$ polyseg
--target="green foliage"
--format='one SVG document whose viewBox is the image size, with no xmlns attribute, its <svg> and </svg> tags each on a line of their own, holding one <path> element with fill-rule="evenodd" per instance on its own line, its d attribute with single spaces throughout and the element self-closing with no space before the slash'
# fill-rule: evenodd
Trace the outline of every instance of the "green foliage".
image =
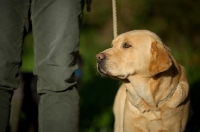
<svg viewBox="0 0 200 132">
<path fill-rule="evenodd" d="M 23 50 L 22 61 L 23 62 L 22 66 L 20 70 L 23 72 L 31 72 L 33 71 L 34 63 L 34 59 L 33 44 L 33 38 L 32 33 L 30 33 L 26 35 L 23 46 Z"/>
</svg>

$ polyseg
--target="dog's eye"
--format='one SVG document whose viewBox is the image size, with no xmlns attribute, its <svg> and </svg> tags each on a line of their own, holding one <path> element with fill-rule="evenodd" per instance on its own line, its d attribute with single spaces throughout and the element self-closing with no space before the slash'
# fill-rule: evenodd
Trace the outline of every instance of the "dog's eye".
<svg viewBox="0 0 200 132">
<path fill-rule="evenodd" d="M 123 46 L 123 48 L 128 48 L 132 46 L 127 43 L 124 43 Z"/>
</svg>

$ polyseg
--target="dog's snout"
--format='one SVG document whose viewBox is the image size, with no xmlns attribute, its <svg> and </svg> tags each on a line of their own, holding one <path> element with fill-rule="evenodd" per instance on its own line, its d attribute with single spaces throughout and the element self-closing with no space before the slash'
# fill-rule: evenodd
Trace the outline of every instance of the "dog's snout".
<svg viewBox="0 0 200 132">
<path fill-rule="evenodd" d="M 107 56 L 103 53 L 100 53 L 96 55 L 96 59 L 98 63 L 105 59 L 106 57 Z"/>
</svg>

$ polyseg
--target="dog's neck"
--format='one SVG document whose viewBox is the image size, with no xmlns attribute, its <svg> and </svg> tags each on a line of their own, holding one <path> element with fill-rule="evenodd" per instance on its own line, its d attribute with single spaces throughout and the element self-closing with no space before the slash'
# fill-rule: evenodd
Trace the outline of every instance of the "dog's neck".
<svg viewBox="0 0 200 132">
<path fill-rule="evenodd" d="M 131 85 L 130 84 L 128 88 L 127 86 L 127 89 L 130 93 L 132 93 L 134 89 L 135 93 L 136 94 L 141 98 L 149 105 L 153 108 L 154 107 L 156 107 L 156 103 L 155 102 L 152 94 L 149 87 L 149 82 L 151 78 L 148 77 L 143 75 L 142 76 L 140 75 L 135 75 L 133 76 L 129 76 L 128 79 L 129 80 Z M 128 86 L 126 84 L 124 85 Z"/>
<path fill-rule="evenodd" d="M 127 90 L 133 98 L 133 96 L 137 96 L 137 98 L 142 98 L 151 108 L 156 109 L 160 103 L 162 101 L 166 99 L 173 91 L 177 86 L 178 84 L 172 82 L 178 82 L 180 76 L 178 76 L 179 68 L 178 64 L 174 64 L 173 62 L 173 64 L 167 71 L 160 73 L 157 75 L 153 77 L 150 77 L 146 75 L 137 75 L 129 76 L 128 79 L 130 82 L 130 84 L 126 83 L 125 84 L 126 88 L 127 86 Z"/>
</svg>

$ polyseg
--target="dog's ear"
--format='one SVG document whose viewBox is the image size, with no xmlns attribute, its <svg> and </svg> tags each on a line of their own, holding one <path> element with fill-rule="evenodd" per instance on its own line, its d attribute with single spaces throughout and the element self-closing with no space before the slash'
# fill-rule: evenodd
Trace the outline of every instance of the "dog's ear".
<svg viewBox="0 0 200 132">
<path fill-rule="evenodd" d="M 162 44 L 159 44 L 159 42 L 153 41 L 151 45 L 151 52 L 152 56 L 150 60 L 149 69 L 150 75 L 152 75 L 152 76 L 164 71 L 168 70 L 172 64 L 172 61 L 170 57 L 169 56 L 167 49 L 166 50 Z"/>
</svg>

